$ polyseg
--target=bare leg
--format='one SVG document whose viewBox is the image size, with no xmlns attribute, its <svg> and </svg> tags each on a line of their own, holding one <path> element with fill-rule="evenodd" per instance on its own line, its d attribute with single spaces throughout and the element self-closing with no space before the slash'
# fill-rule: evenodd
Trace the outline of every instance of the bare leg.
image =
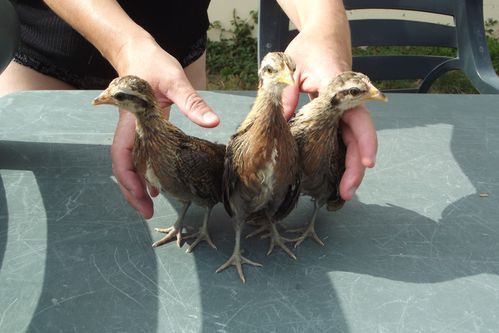
<svg viewBox="0 0 499 333">
<path fill-rule="evenodd" d="M 205 240 L 212 248 L 216 249 L 216 247 L 211 239 L 211 238 L 209 234 L 207 224 L 208 226 L 208 222 L 212 208 L 213 207 L 206 207 L 205 209 L 205 213 L 202 226 L 200 227 L 199 231 L 191 235 L 184 237 L 184 239 L 192 238 L 197 236 L 197 237 L 194 242 L 190 245 L 186 252 L 190 253 L 202 240 Z"/>
<path fill-rule="evenodd" d="M 237 271 L 242 282 L 245 283 L 245 279 L 242 268 L 242 264 L 249 264 L 255 266 L 262 267 L 261 263 L 254 262 L 246 258 L 241 255 L 240 247 L 241 229 L 241 224 L 238 220 L 234 223 L 235 235 L 235 245 L 233 253 L 231 257 L 222 265 L 216 270 L 217 273 L 222 271 L 232 265 L 236 266 Z"/>
<path fill-rule="evenodd" d="M 74 87 L 60 80 L 40 73 L 30 68 L 12 61 L 11 62 L 0 76 L 0 96 L 3 96 L 13 92 L 31 90 L 61 90 L 74 89 Z"/>
<path fill-rule="evenodd" d="M 188 66 L 183 69 L 187 77 L 194 89 L 199 90 L 206 90 L 207 79 L 206 74 L 206 50 L 200 57 Z"/>
<path fill-rule="evenodd" d="M 310 237 L 319 244 L 319 245 L 324 246 L 324 244 L 320 238 L 318 236 L 315 230 L 315 222 L 318 212 L 320 208 L 317 203 L 318 202 L 314 202 L 314 208 L 313 215 L 309 223 L 305 228 L 301 228 L 292 230 L 287 230 L 290 232 L 302 232 L 301 236 L 295 239 L 292 240 L 296 242 L 294 246 L 295 248 L 301 244 L 307 237 Z"/>
<path fill-rule="evenodd" d="M 58 79 L 41 73 L 21 64 L 11 61 L 0 77 L 0 97 L 17 91 L 36 90 L 62 90 L 75 89 L 75 87 Z M 196 90 L 206 90 L 206 52 L 203 55 L 191 64 L 184 68 L 184 72 L 192 85 Z"/>
<path fill-rule="evenodd" d="M 289 242 L 294 240 L 282 237 L 279 233 L 276 226 L 276 223 L 272 223 L 270 224 L 271 228 L 271 233 L 268 235 L 263 236 L 262 238 L 270 237 L 270 246 L 267 255 L 271 254 L 273 250 L 275 245 L 277 245 L 283 249 L 290 257 L 296 260 L 297 259 L 296 257 L 289 249 L 285 244 L 285 242 Z"/>
<path fill-rule="evenodd" d="M 185 202 L 181 212 L 174 225 L 168 228 L 155 228 L 155 231 L 168 234 L 152 244 L 153 247 L 157 247 L 162 245 L 166 243 L 175 237 L 177 238 L 177 244 L 180 248 L 181 244 L 182 236 L 181 232 L 183 227 L 183 221 L 186 213 L 191 203 L 192 202 Z"/>
</svg>

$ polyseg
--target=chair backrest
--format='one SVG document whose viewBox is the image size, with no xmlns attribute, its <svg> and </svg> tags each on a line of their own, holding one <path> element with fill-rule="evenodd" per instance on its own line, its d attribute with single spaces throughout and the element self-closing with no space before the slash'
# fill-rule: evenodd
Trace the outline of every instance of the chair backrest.
<svg viewBox="0 0 499 333">
<path fill-rule="evenodd" d="M 499 80 L 493 68 L 487 46 L 483 21 L 483 4 L 481 0 L 344 0 L 346 10 L 371 9 L 391 9 L 422 12 L 445 15 L 453 18 L 454 26 L 429 22 L 414 21 L 403 19 L 362 19 L 350 20 L 350 26 L 353 46 L 437 46 L 457 49 L 457 56 L 453 57 L 426 55 L 378 55 L 353 57 L 353 70 L 363 72 L 374 80 L 420 79 L 421 83 L 418 88 L 395 90 L 401 92 L 427 92 L 433 82 L 440 76 L 448 71 L 457 69 L 463 71 L 477 90 L 483 93 L 499 93 Z M 260 0 L 259 21 L 259 45 L 258 51 L 259 61 L 268 51 L 283 51 L 298 31 L 289 29 L 289 20 L 275 0 Z"/>
</svg>

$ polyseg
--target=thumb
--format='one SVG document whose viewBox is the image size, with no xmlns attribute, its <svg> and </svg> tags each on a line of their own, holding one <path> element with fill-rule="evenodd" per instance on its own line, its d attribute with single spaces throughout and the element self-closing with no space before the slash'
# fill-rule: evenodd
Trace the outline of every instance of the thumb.
<svg viewBox="0 0 499 333">
<path fill-rule="evenodd" d="M 183 113 L 192 121 L 198 125 L 211 128 L 216 126 L 220 123 L 220 119 L 197 93 L 191 85 L 185 76 L 172 83 L 174 84 L 169 89 L 165 89 L 167 97 L 174 103 L 175 103 L 182 113 Z"/>
<path fill-rule="evenodd" d="M 294 113 L 298 103 L 299 99 L 299 86 L 295 84 L 295 85 L 290 86 L 286 87 L 283 91 L 282 99 L 283 103 L 283 109 L 284 107 L 283 114 L 285 118 L 285 119 L 289 119 Z"/>
</svg>

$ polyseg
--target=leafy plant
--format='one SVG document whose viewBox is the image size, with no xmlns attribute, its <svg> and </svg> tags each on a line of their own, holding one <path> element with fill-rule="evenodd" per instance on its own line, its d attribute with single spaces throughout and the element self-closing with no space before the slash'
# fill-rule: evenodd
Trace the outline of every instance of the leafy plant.
<svg viewBox="0 0 499 333">
<path fill-rule="evenodd" d="M 484 22 L 486 35 L 489 37 L 493 37 L 493 35 L 495 31 L 495 26 L 499 23 L 498 20 L 492 19 L 493 18 L 489 18 Z"/>
<path fill-rule="evenodd" d="M 207 50 L 207 66 L 209 83 L 207 88 L 212 89 L 237 90 L 253 90 L 257 88 L 258 79 L 257 74 L 257 41 L 253 34 L 257 21 L 258 15 L 256 11 L 250 11 L 250 20 L 242 19 L 234 11 L 230 29 L 225 29 L 220 22 L 216 21 L 211 24 L 210 29 L 217 30 L 220 32 L 220 41 L 208 41 Z"/>
</svg>

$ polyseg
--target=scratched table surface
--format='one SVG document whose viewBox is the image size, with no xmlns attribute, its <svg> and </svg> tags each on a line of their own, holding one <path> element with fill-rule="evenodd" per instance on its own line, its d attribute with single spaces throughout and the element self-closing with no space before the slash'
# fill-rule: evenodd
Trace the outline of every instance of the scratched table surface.
<svg viewBox="0 0 499 333">
<path fill-rule="evenodd" d="M 97 91 L 65 92 L 29 92 L 10 95 L 0 99 L 0 332 L 427 332 L 498 332 L 499 319 L 499 96 L 441 95 L 390 95 L 390 103 L 369 103 L 378 131 L 379 149 L 376 168 L 368 171 L 356 197 L 337 212 L 319 211 L 317 231 L 326 244 L 323 248 L 309 239 L 295 250 L 298 260 L 292 260 L 279 249 L 267 257 L 268 240 L 252 239 L 243 241 L 245 255 L 264 264 L 263 268 L 244 266 L 247 284 L 241 284 L 234 268 L 215 274 L 215 269 L 227 259 L 233 248 L 233 229 L 221 204 L 214 210 L 209 227 L 218 251 L 202 242 L 191 255 L 173 242 L 153 250 L 151 243 L 161 237 L 153 228 L 172 225 L 180 207 L 172 198 L 160 197 L 155 200 L 155 216 L 145 221 L 125 202 L 111 173 L 110 147 L 117 118 L 117 109 L 108 106 L 95 108 L 89 104 Z M 174 110 L 172 120 L 188 133 L 225 143 L 250 108 L 253 97 L 243 93 L 202 92 L 202 96 L 221 115 L 222 123 L 217 129 L 201 129 Z M 302 197 L 297 207 L 286 220 L 287 225 L 301 225 L 310 219 L 312 206 L 308 198 Z M 186 215 L 187 224 L 197 226 L 201 221 L 203 210 L 194 206 Z"/>
</svg>

